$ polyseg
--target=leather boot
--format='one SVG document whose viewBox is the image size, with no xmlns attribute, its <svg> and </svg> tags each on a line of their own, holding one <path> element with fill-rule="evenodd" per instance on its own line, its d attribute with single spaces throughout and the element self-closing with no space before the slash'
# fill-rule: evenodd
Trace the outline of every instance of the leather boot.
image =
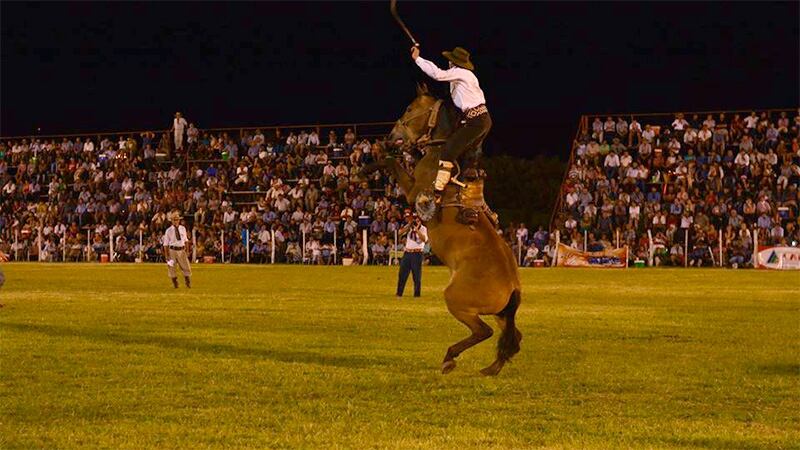
<svg viewBox="0 0 800 450">
<path fill-rule="evenodd" d="M 190 277 L 186 276 L 185 277 L 185 283 L 187 288 L 191 288 L 191 281 Z"/>
<path fill-rule="evenodd" d="M 176 290 L 179 286 L 177 279 L 178 278 L 171 278 L 174 288 L 176 288 Z"/>
</svg>

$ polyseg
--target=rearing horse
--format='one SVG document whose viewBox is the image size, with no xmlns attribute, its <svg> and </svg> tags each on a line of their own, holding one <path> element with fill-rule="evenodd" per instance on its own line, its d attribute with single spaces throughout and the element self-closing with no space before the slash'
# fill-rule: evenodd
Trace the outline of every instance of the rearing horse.
<svg viewBox="0 0 800 450">
<path fill-rule="evenodd" d="M 520 348 L 521 334 L 515 325 L 515 316 L 521 300 L 521 291 L 517 263 L 510 248 L 501 238 L 485 213 L 481 213 L 472 227 L 457 221 L 459 206 L 443 203 L 437 213 L 425 221 L 433 253 L 449 267 L 452 276 L 444 292 L 445 301 L 451 314 L 470 329 L 471 335 L 449 347 L 442 363 L 442 373 L 448 373 L 456 367 L 455 358 L 469 348 L 491 337 L 494 331 L 479 316 L 493 315 L 501 332 L 498 342 L 496 360 L 480 372 L 485 375 L 496 375 Z M 449 102 L 441 102 L 429 93 L 425 85 L 418 85 L 417 96 L 394 126 L 389 138 L 392 143 L 401 140 L 407 144 L 415 144 L 424 136 L 431 139 L 427 148 L 425 155 L 416 164 L 411 176 L 394 157 L 387 156 L 375 165 L 389 171 L 398 182 L 408 202 L 413 203 L 426 196 L 436 176 L 442 143 L 456 128 L 461 119 L 459 111 Z M 445 198 L 452 193 L 459 188 L 452 184 L 445 189 Z"/>
</svg>

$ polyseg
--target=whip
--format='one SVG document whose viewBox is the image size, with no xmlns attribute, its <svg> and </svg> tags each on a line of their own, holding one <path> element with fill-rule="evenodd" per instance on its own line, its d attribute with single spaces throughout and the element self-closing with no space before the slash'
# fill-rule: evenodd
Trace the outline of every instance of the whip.
<svg viewBox="0 0 800 450">
<path fill-rule="evenodd" d="M 399 25 L 410 39 L 415 47 L 419 47 L 420 46 L 400 17 L 397 11 L 397 0 L 390 0 L 390 10 L 392 15 Z"/>
</svg>

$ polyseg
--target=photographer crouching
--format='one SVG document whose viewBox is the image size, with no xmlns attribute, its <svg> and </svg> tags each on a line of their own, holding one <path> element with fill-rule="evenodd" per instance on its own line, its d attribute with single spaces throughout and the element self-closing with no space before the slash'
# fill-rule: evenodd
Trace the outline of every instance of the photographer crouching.
<svg viewBox="0 0 800 450">
<path fill-rule="evenodd" d="M 409 211 L 406 211 L 405 218 L 406 224 L 400 229 L 399 233 L 406 236 L 406 241 L 403 256 L 401 260 L 399 276 L 396 296 L 401 299 L 408 277 L 410 271 L 412 275 L 414 284 L 414 297 L 420 297 L 421 293 L 421 282 L 423 255 L 424 246 L 428 239 L 427 229 L 423 224 L 420 218 Z"/>
</svg>

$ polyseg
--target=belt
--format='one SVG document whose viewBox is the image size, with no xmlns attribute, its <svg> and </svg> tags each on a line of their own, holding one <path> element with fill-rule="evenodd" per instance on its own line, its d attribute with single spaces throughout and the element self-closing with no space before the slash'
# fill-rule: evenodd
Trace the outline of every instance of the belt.
<svg viewBox="0 0 800 450">
<path fill-rule="evenodd" d="M 170 246 L 169 248 L 172 250 L 181 251 L 179 250 L 184 250 L 185 247 Z"/>
<path fill-rule="evenodd" d="M 482 104 L 469 109 L 464 112 L 464 116 L 468 119 L 473 119 L 489 112 L 485 104 Z"/>
<path fill-rule="evenodd" d="M 405 250 L 406 253 L 421 253 L 424 251 L 421 249 L 408 249 L 410 250 Z"/>
</svg>

